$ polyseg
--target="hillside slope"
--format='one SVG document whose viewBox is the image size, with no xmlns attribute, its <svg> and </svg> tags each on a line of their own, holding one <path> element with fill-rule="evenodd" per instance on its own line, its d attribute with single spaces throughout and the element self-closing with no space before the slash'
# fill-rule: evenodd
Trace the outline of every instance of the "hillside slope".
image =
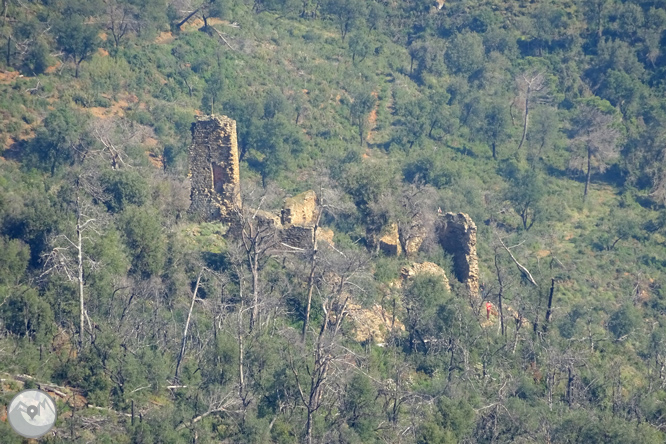
<svg viewBox="0 0 666 444">
<path fill-rule="evenodd" d="M 55 431 L 45 442 L 259 442 L 263 443 L 664 442 L 666 327 L 663 281 L 666 276 L 665 55 L 666 3 L 658 0 L 393 2 L 334 0 L 317 1 L 9 0 L 2 3 L 0 18 L 0 399 L 4 405 L 23 387 L 43 387 L 56 395 L 60 412 Z M 243 208 L 239 227 L 191 215 L 188 152 L 197 115 L 225 115 L 236 120 Z M 322 247 L 286 250 L 266 230 L 289 198 L 313 189 Z M 461 281 L 458 260 L 442 239 L 440 211 L 466 214 L 476 224 L 479 292 Z M 9 442 L 20 442 L 0 409 L 0 430 Z"/>
</svg>

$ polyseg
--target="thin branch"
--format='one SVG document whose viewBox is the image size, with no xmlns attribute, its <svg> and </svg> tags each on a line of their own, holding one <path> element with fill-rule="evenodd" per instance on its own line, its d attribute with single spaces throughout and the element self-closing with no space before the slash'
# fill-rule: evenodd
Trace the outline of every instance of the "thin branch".
<svg viewBox="0 0 666 444">
<path fill-rule="evenodd" d="M 508 249 L 499 236 L 497 236 L 498 239 L 503 248 L 508 252 L 511 258 L 516 265 L 523 274 L 535 287 L 538 287 L 538 285 L 527 268 L 526 268 L 518 262 L 512 253 L 509 248 Z"/>
<path fill-rule="evenodd" d="M 228 42 L 224 37 L 222 33 L 218 30 L 212 26 L 208 26 L 213 29 L 223 41 L 231 50 L 235 51 L 235 50 Z"/>
</svg>

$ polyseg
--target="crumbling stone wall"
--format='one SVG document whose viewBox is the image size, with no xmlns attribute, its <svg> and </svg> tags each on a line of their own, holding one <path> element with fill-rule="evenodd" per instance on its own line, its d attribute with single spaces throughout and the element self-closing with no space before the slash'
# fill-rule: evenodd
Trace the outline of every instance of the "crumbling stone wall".
<svg viewBox="0 0 666 444">
<path fill-rule="evenodd" d="M 393 256 L 398 256 L 401 254 L 402 250 L 400 242 L 397 223 L 393 223 L 389 224 L 389 226 L 385 228 L 383 235 L 379 239 L 379 249 L 383 251 L 386 255 Z"/>
<path fill-rule="evenodd" d="M 279 215 L 261 210 L 255 211 L 254 217 L 262 228 L 269 228 L 274 231 L 279 243 L 286 245 L 286 248 L 293 247 L 305 250 L 310 250 L 316 247 L 316 241 L 321 240 L 333 245 L 333 231 L 327 228 L 319 227 L 317 231 L 317 239 L 315 239 L 315 225 L 317 218 L 317 195 L 312 191 L 308 191 L 285 200 L 285 204 Z"/>
<path fill-rule="evenodd" d="M 287 225 L 289 224 L 303 226 L 314 226 L 318 215 L 317 208 L 317 196 L 315 192 L 310 190 L 296 196 L 285 199 L 284 205 L 281 214 L 282 224 Z"/>
<path fill-rule="evenodd" d="M 225 116 L 210 115 L 198 117 L 196 122 L 192 125 L 192 143 L 189 149 L 189 163 L 191 179 L 191 199 L 190 212 L 197 214 L 204 221 L 227 220 L 232 219 L 234 208 L 239 208 L 241 204 L 240 193 L 239 158 L 235 121 Z"/>
<path fill-rule="evenodd" d="M 401 245 L 403 250 L 408 257 L 414 257 L 428 236 L 428 230 L 423 225 L 422 221 L 417 218 L 417 219 L 412 222 L 408 231 L 399 226 L 399 232 Z"/>
<path fill-rule="evenodd" d="M 290 246 L 309 250 L 313 249 L 315 244 L 314 237 L 314 227 L 297 226 L 293 226 L 284 226 L 280 232 L 280 240 L 281 242 Z"/>
<path fill-rule="evenodd" d="M 440 244 L 444 250 L 453 255 L 455 276 L 458 280 L 465 283 L 471 297 L 475 299 L 478 298 L 479 288 L 479 269 L 476 248 L 476 242 L 477 228 L 473 220 L 466 213 L 446 213 L 438 222 L 436 231 Z"/>
<path fill-rule="evenodd" d="M 450 289 L 450 284 L 445 271 L 435 263 L 429 262 L 418 263 L 414 262 L 411 266 L 406 266 L 401 269 L 401 276 L 403 280 L 411 279 L 415 276 L 425 274 L 433 275 L 441 279 L 442 282 L 449 291 Z"/>
</svg>

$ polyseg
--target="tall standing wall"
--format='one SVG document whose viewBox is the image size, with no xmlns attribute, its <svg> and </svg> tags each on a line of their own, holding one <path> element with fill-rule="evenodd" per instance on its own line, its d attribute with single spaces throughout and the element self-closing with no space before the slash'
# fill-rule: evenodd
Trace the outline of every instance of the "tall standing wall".
<svg viewBox="0 0 666 444">
<path fill-rule="evenodd" d="M 189 149 L 189 162 L 191 181 L 191 199 L 190 212 L 197 214 L 202 221 L 228 220 L 232 218 L 234 210 L 241 206 L 240 192 L 239 159 L 235 121 L 225 116 L 210 115 L 197 118 L 192 127 L 192 143 Z"/>
<path fill-rule="evenodd" d="M 470 297 L 474 300 L 478 299 L 479 295 L 479 270 L 476 246 L 476 242 L 477 228 L 471 217 L 464 213 L 446 213 L 444 217 L 440 218 L 436 229 L 440 244 L 445 251 L 453 255 L 454 267 L 454 271 L 457 279 L 465 284 L 468 290 Z"/>
</svg>

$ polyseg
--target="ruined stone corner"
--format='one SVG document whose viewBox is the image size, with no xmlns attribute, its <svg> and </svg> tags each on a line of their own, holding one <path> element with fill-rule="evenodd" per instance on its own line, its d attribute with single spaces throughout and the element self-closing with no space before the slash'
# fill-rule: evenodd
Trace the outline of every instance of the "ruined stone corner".
<svg viewBox="0 0 666 444">
<path fill-rule="evenodd" d="M 378 240 L 378 248 L 387 255 L 392 256 L 398 256 L 402 253 L 402 249 L 399 236 L 398 227 L 398 223 L 392 222 L 383 230 Z"/>
</svg>

